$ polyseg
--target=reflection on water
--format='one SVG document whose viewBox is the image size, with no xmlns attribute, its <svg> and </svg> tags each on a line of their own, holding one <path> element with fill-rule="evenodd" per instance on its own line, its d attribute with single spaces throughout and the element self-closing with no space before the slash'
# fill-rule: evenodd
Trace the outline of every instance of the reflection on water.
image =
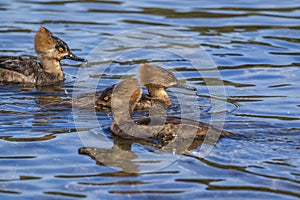
<svg viewBox="0 0 300 200">
<path fill-rule="evenodd" d="M 67 199 L 156 198 L 203 198 L 207 199 L 224 198 L 258 198 L 296 199 L 300 197 L 299 123 L 300 117 L 299 88 L 300 76 L 299 65 L 299 3 L 292 0 L 271 4 L 267 2 L 257 1 L 251 2 L 229 1 L 193 1 L 183 2 L 153 1 L 135 2 L 129 1 L 14 1 L 0 3 L 1 19 L 0 51 L 2 55 L 18 55 L 35 57 L 33 38 L 36 30 L 43 24 L 57 35 L 63 37 L 71 47 L 81 47 L 72 51 L 80 57 L 87 57 L 100 42 L 123 31 L 138 28 L 153 28 L 153 26 L 175 30 L 192 38 L 206 50 L 216 64 L 208 70 L 201 68 L 195 70 L 189 60 L 162 50 L 173 46 L 184 49 L 193 48 L 174 35 L 165 35 L 145 33 L 114 41 L 112 45 L 104 42 L 104 48 L 107 52 L 95 58 L 85 67 L 69 61 L 63 61 L 63 69 L 66 74 L 66 82 L 62 85 L 44 88 L 34 88 L 18 86 L 0 86 L 0 144 L 2 148 L 0 156 L 0 198 L 45 199 L 50 198 Z M 241 138 L 221 138 L 207 157 L 199 157 L 193 152 L 188 151 L 183 156 L 163 152 L 161 144 L 147 141 L 125 140 L 113 137 L 108 129 L 113 119 L 110 114 L 95 113 L 92 104 L 95 94 L 87 87 L 72 88 L 76 80 L 89 81 L 99 90 L 118 82 L 125 72 L 135 68 L 142 62 L 148 62 L 171 69 L 174 74 L 197 88 L 197 98 L 201 121 L 209 123 L 213 115 L 226 114 L 224 129 L 245 136 Z M 180 111 L 178 95 L 191 96 L 192 94 L 170 89 L 170 94 L 175 103 L 168 111 L 171 115 L 179 115 Z M 211 95 L 208 85 L 219 89 L 224 84 L 225 96 Z M 203 77 L 197 72 L 216 71 L 220 72 L 220 77 Z M 78 77 L 77 71 L 84 69 L 92 74 L 87 77 Z M 106 55 L 131 52 L 112 60 Z M 96 146 L 88 146 L 82 141 L 82 137 L 94 142 Z M 149 48 L 132 52 L 132 48 L 140 47 L 141 43 Z M 160 44 L 150 45 L 154 38 L 159 38 Z M 79 99 L 71 100 L 74 93 L 82 94 Z M 98 71 L 111 62 L 106 70 Z M 199 143 L 192 148 L 199 151 Z M 77 119 L 85 123 L 75 124 Z"/>
</svg>

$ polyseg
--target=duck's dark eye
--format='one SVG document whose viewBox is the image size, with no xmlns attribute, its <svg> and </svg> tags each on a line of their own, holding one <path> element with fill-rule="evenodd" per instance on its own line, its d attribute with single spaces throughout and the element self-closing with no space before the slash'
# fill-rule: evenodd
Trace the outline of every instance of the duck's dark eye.
<svg viewBox="0 0 300 200">
<path fill-rule="evenodd" d="M 108 95 L 107 97 L 106 95 L 103 99 L 104 101 L 108 101 L 109 99 Z"/>
</svg>

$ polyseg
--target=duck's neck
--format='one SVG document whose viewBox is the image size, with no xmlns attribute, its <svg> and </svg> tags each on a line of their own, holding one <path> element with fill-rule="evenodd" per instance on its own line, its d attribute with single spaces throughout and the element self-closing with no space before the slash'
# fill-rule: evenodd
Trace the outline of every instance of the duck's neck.
<svg viewBox="0 0 300 200">
<path fill-rule="evenodd" d="M 64 75 L 62 70 L 61 67 L 60 61 L 49 57 L 46 55 L 39 55 L 40 62 L 43 68 L 43 70 L 44 72 L 54 76 L 57 77 L 58 80 L 62 80 L 64 79 Z"/>
<path fill-rule="evenodd" d="M 150 85 L 152 86 L 147 86 L 150 97 L 155 101 L 156 101 L 162 104 L 166 108 L 172 105 L 172 102 L 169 97 L 165 89 L 165 87 L 158 85 Z"/>
</svg>

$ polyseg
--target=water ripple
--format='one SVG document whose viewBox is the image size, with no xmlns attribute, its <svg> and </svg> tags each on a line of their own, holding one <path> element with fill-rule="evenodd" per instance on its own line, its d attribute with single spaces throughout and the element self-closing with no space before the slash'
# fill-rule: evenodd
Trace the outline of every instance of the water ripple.
<svg viewBox="0 0 300 200">
<path fill-rule="evenodd" d="M 300 87 L 299 33 L 300 7 L 299 2 L 291 0 L 273 3 L 260 1 L 247 2 L 235 1 L 180 1 L 176 2 L 147 0 L 142 2 L 128 1 L 82 1 L 78 0 L 66 1 L 40 1 L 32 0 L 1 2 L 0 51 L 3 55 L 26 56 L 37 60 L 33 45 L 34 34 L 40 26 L 45 26 L 67 42 L 72 50 L 80 56 L 85 57 L 100 43 L 120 32 L 131 29 L 155 26 L 179 31 L 199 43 L 197 47 L 184 42 L 184 38 L 158 33 L 145 33 L 115 40 L 116 45 L 127 41 L 128 46 L 115 45 L 105 50 L 120 53 L 140 48 L 143 43 L 148 47 L 113 60 L 96 58 L 85 67 L 69 61 L 62 62 L 66 78 L 66 84 L 47 88 L 37 88 L 25 86 L 0 86 L 0 144 L 2 148 L 0 156 L 1 163 L 0 176 L 1 197 L 8 199 L 18 198 L 103 199 L 135 197 L 140 198 L 198 198 L 213 199 L 217 198 L 280 199 L 300 199 L 300 162 L 299 158 L 300 115 L 299 93 Z M 165 67 L 173 71 L 175 75 L 182 75 L 188 83 L 197 88 L 197 100 L 202 121 L 210 121 L 212 114 L 226 114 L 225 129 L 246 137 L 232 138 L 222 138 L 214 147 L 212 152 L 204 158 L 196 157 L 191 151 L 198 151 L 201 144 L 197 144 L 174 162 L 157 171 L 140 173 L 130 173 L 120 167 L 103 165 L 102 159 L 108 154 L 100 154 L 112 150 L 85 146 L 77 135 L 77 131 L 88 132 L 93 130 L 97 136 L 103 128 L 103 136 L 116 146 L 127 151 L 135 158 L 142 153 L 149 155 L 148 159 L 127 159 L 114 154 L 107 158 L 125 160 L 129 167 L 150 166 L 174 157 L 170 154 L 159 154 L 162 144 L 141 140 L 127 141 L 121 140 L 110 134 L 109 127 L 112 121 L 111 115 L 99 113 L 95 114 L 102 127 L 90 130 L 95 125 L 88 117 L 94 112 L 94 108 L 86 109 L 86 124 L 77 125 L 73 122 L 76 117 L 72 111 L 72 92 L 77 91 L 87 92 L 88 88 L 73 88 L 73 84 L 77 77 L 77 72 L 83 67 L 95 69 L 95 73 L 90 76 L 91 81 L 100 79 L 97 89 L 102 89 L 116 82 L 124 75 L 124 71 L 132 69 L 145 61 Z M 173 46 L 181 49 L 198 48 L 200 44 L 217 65 L 211 68 L 193 67 L 188 59 L 165 53 L 160 50 Z M 226 96 L 210 95 L 208 85 L 217 88 L 224 87 Z M 218 71 L 221 77 L 208 79 L 202 78 L 201 73 Z M 175 104 L 168 112 L 177 115 L 181 108 Z M 103 73 L 96 70 L 112 62 L 110 68 Z M 216 110 L 212 109 L 212 100 L 217 104 L 225 104 L 225 108 L 216 106 Z M 86 95 L 87 99 L 79 99 L 89 105 L 88 99 L 93 99 L 95 95 Z M 162 39 L 159 44 L 150 44 L 154 37 Z M 176 95 L 171 94 L 173 100 L 177 104 Z"/>
</svg>

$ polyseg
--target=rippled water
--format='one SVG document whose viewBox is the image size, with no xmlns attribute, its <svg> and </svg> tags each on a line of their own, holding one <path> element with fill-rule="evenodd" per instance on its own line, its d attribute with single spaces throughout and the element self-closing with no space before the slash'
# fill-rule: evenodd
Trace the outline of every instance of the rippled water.
<svg viewBox="0 0 300 200">
<path fill-rule="evenodd" d="M 0 50 L 2 55 L 11 55 L 34 56 L 33 39 L 35 33 L 41 25 L 45 26 L 67 42 L 76 55 L 83 57 L 90 57 L 90 64 L 83 66 L 70 61 L 63 61 L 63 67 L 66 77 L 65 85 L 40 88 L 9 86 L 0 86 L 0 140 L 1 149 L 0 158 L 0 199 L 105 199 L 111 198 L 122 199 L 133 198 L 146 199 L 157 198 L 161 199 L 198 198 L 214 199 L 219 198 L 268 199 L 298 199 L 300 195 L 300 162 L 299 158 L 300 144 L 300 85 L 299 30 L 300 2 L 291 0 L 274 2 L 254 1 L 249 2 L 233 1 L 145 1 L 141 2 L 129 1 L 0 1 Z M 156 146 L 142 141 L 126 141 L 121 139 L 110 137 L 109 127 L 112 121 L 111 115 L 99 113 L 95 114 L 93 108 L 72 107 L 70 100 L 78 94 L 102 89 L 118 81 L 123 74 L 135 74 L 131 70 L 143 62 L 150 62 L 171 69 L 176 76 L 184 76 L 188 83 L 197 88 L 198 100 L 200 104 L 201 121 L 209 122 L 213 114 L 219 115 L 226 114 L 224 129 L 245 136 L 245 138 L 223 138 L 217 142 L 210 154 L 204 157 L 189 152 L 182 156 L 164 152 Z M 216 64 L 195 70 L 190 61 L 165 50 L 180 47 L 189 50 L 196 48 L 177 36 L 154 31 L 136 35 L 115 38 L 108 43 L 101 43 L 121 32 L 139 28 L 147 29 L 154 27 L 177 31 L 200 44 Z M 221 95 L 212 96 L 214 105 L 212 106 L 210 88 L 224 88 L 227 99 Z M 199 69 L 203 76 L 204 71 L 217 71 L 222 76 L 206 79 L 198 74 Z M 102 54 L 92 55 L 92 51 L 99 43 Z M 91 73 L 87 81 L 81 70 Z M 176 106 L 168 111 L 176 116 Z M 113 53 L 121 56 L 111 59 Z M 87 145 L 92 141 L 98 147 Z M 181 91 L 186 97 L 192 94 Z M 148 42 L 153 40 L 157 42 L 153 44 Z M 223 87 L 219 80 L 223 81 Z"/>
</svg>

